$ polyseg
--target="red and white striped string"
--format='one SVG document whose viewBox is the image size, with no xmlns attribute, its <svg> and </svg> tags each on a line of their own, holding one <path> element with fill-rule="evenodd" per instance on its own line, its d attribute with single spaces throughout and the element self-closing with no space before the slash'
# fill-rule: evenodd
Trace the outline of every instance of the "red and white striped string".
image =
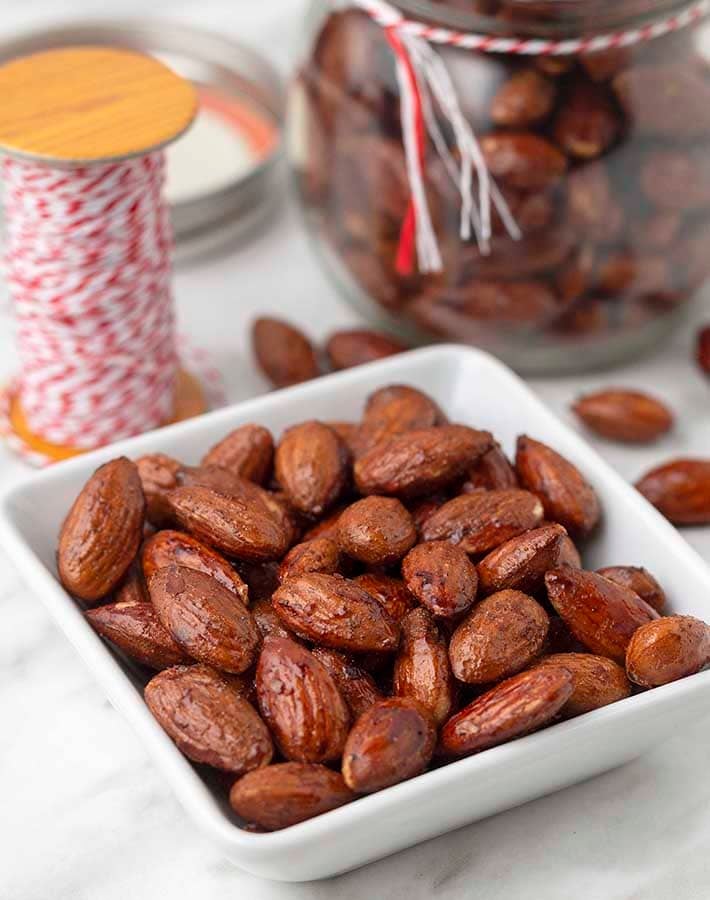
<svg viewBox="0 0 710 900">
<path fill-rule="evenodd" d="M 490 252 L 491 222 L 491 204 L 495 207 L 508 234 L 517 240 L 520 232 L 505 201 L 487 168 L 471 126 L 462 113 L 452 82 L 440 57 L 433 51 L 432 44 L 488 53 L 528 56 L 568 56 L 630 46 L 666 35 L 698 21 L 710 12 L 710 0 L 699 0 L 678 13 L 653 23 L 622 31 L 564 40 L 523 39 L 462 32 L 408 19 L 396 8 L 383 0 L 351 0 L 351 4 L 363 10 L 382 28 L 394 55 L 400 94 L 402 129 L 411 198 L 401 230 L 396 262 L 397 271 L 404 276 L 412 275 L 417 265 L 422 273 L 442 271 L 442 261 L 427 201 L 425 183 L 426 145 L 428 136 L 461 194 L 461 238 L 468 241 L 472 227 L 482 253 Z M 432 109 L 432 100 L 436 100 L 439 109 L 453 130 L 457 153 L 449 152 Z M 477 187 L 477 197 L 474 201 L 474 180 Z"/>
</svg>

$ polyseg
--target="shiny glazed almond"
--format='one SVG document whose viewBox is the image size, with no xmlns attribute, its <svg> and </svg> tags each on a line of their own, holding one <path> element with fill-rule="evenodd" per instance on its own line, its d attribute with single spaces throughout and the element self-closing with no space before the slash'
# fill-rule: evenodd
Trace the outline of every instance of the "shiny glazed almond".
<svg viewBox="0 0 710 900">
<path fill-rule="evenodd" d="M 332 676 L 351 713 L 352 721 L 356 720 L 363 712 L 383 697 L 372 676 L 353 662 L 351 658 L 341 652 L 320 647 L 315 647 L 312 651 L 313 655 L 328 671 Z"/>
<path fill-rule="evenodd" d="M 333 369 L 338 370 L 346 369 L 393 355 L 406 351 L 407 347 L 400 342 L 382 333 L 366 329 L 354 329 L 333 333 L 328 340 L 325 348 L 328 359 Z"/>
<path fill-rule="evenodd" d="M 329 574 L 334 574 L 338 572 L 341 564 L 341 555 L 339 546 L 335 541 L 327 537 L 317 537 L 293 546 L 279 566 L 278 575 L 281 584 L 290 578 L 311 572 L 319 572 Z"/>
<path fill-rule="evenodd" d="M 678 525 L 710 524 L 710 460 L 700 459 L 677 459 L 651 470 L 636 483 L 636 488 L 671 522 Z"/>
<path fill-rule="evenodd" d="M 396 696 L 407 697 L 418 702 L 438 727 L 448 718 L 453 708 L 455 689 L 445 640 L 440 632 L 432 615 L 425 608 L 417 608 L 409 613 L 401 623 L 402 637 L 399 651 L 395 661 L 393 680 L 393 692 Z"/>
<path fill-rule="evenodd" d="M 597 569 L 597 574 L 601 575 L 616 583 L 629 588 L 658 612 L 662 613 L 666 605 L 667 599 L 664 590 L 651 573 L 643 567 L 625 566 L 613 566 Z"/>
<path fill-rule="evenodd" d="M 265 483 L 270 474 L 273 460 L 274 445 L 272 436 L 268 429 L 256 424 L 245 424 L 235 429 L 208 451 L 202 459 L 201 465 L 217 465 L 230 471 L 240 477 L 261 484 Z"/>
<path fill-rule="evenodd" d="M 626 652 L 626 668 L 629 678 L 635 683 L 647 688 L 663 685 L 699 672 L 710 660 L 710 628 L 703 622 L 691 616 L 676 615 L 658 619 L 639 628 L 632 637 Z"/>
<path fill-rule="evenodd" d="M 402 572 L 405 584 L 413 596 L 434 615 L 444 618 L 452 618 L 467 610 L 475 601 L 478 588 L 478 579 L 475 567 L 462 548 L 445 541 L 433 541 L 417 545 L 405 558 L 402 564 Z"/>
<path fill-rule="evenodd" d="M 415 605 L 415 599 L 402 580 L 374 572 L 368 572 L 354 578 L 352 582 L 363 589 L 375 599 L 385 611 L 396 623 L 400 623 L 403 618 Z"/>
<path fill-rule="evenodd" d="M 270 317 L 262 317 L 255 320 L 252 329 L 252 342 L 255 357 L 261 370 L 276 388 L 285 387 L 318 377 L 320 372 L 313 346 L 301 331 L 283 320 Z"/>
<path fill-rule="evenodd" d="M 567 717 L 576 716 L 618 701 L 631 695 L 631 685 L 622 666 L 605 657 L 584 653 L 569 652 L 552 654 L 544 657 L 537 663 L 537 668 L 549 667 L 566 669 L 573 678 L 573 692 L 562 710 L 562 714 Z"/>
<path fill-rule="evenodd" d="M 338 538 L 340 546 L 347 555 L 370 566 L 385 566 L 392 565 L 402 559 L 417 541 L 417 532 L 411 515 L 397 498 L 372 496 L 362 499 L 344 510 L 338 521 Z"/>
<path fill-rule="evenodd" d="M 313 516 L 320 516 L 336 501 L 344 489 L 348 473 L 349 453 L 344 443 L 332 429 L 317 421 L 309 421 L 287 429 L 277 447 L 275 459 L 275 471 L 278 481 L 292 506 L 300 512 Z"/>
<path fill-rule="evenodd" d="M 561 525 L 551 524 L 529 531 L 510 539 L 488 554 L 478 565 L 479 586 L 482 593 L 487 594 L 508 589 L 513 589 L 529 593 L 536 591 L 543 585 L 544 576 L 547 571 L 560 565 L 560 558 L 564 548 L 563 541 L 567 536 L 565 529 Z"/>
<path fill-rule="evenodd" d="M 673 415 L 663 403 L 650 395 L 636 391 L 609 389 L 581 397 L 573 406 L 574 411 L 589 429 L 607 438 L 624 442 L 643 444 L 653 442 L 673 428 Z"/>
<path fill-rule="evenodd" d="M 144 665 L 157 670 L 188 662 L 189 658 L 164 627 L 158 617 L 151 602 L 128 602 L 106 604 L 87 611 L 85 615 L 95 631 L 131 658 Z"/>
<path fill-rule="evenodd" d="M 500 490 L 518 488 L 518 482 L 516 473 L 501 447 L 497 443 L 494 447 L 482 456 L 469 472 L 467 481 L 463 487 L 463 492 L 470 492 L 477 489 L 490 490 Z"/>
<path fill-rule="evenodd" d="M 412 387 L 403 385 L 392 385 L 377 390 L 368 398 L 359 431 L 358 440 L 362 452 L 372 448 L 377 444 L 391 439 L 406 432 L 435 426 L 445 423 L 445 417 L 436 403 L 424 393 Z"/>
</svg>

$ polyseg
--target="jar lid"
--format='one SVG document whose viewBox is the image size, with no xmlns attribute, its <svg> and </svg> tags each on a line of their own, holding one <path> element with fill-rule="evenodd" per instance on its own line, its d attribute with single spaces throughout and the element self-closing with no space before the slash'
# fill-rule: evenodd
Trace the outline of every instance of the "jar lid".
<svg viewBox="0 0 710 900">
<path fill-rule="evenodd" d="M 284 91 L 278 74 L 263 57 L 243 44 L 188 26 L 157 20 L 130 19 L 111 21 L 70 23 L 59 27 L 27 33 L 3 43 L 0 49 L 0 63 L 19 56 L 61 46 L 93 45 L 122 47 L 154 55 L 196 86 L 201 104 L 193 127 L 167 150 L 167 176 L 166 193 L 172 214 L 178 259 L 246 239 L 267 222 L 282 193 L 280 176 L 284 111 Z"/>
</svg>

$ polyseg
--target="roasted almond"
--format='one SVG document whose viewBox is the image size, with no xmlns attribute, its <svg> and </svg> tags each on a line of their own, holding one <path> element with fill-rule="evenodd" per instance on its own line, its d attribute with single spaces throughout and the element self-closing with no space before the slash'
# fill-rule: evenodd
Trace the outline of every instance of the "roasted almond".
<svg viewBox="0 0 710 900">
<path fill-rule="evenodd" d="M 169 502 L 175 518 L 181 526 L 200 540 L 232 557 L 243 560 L 265 561 L 281 558 L 288 546 L 290 536 L 283 521 L 276 513 L 269 510 L 259 501 L 227 496 L 204 487 L 179 487 L 169 493 Z"/>
<path fill-rule="evenodd" d="M 642 625 L 658 617 L 658 613 L 631 590 L 595 573 L 562 566 L 547 573 L 545 579 L 549 600 L 577 639 L 595 654 L 605 656 L 623 664 L 628 644 L 635 631 Z"/>
<path fill-rule="evenodd" d="M 560 148 L 569 156 L 584 160 L 593 159 L 602 155 L 616 139 L 620 131 L 621 123 L 609 93 L 605 87 L 579 78 L 566 92 L 564 99 L 557 112 L 552 127 L 553 136 Z"/>
<path fill-rule="evenodd" d="M 516 470 L 522 486 L 538 496 L 543 504 L 546 517 L 563 525 L 573 538 L 584 537 L 590 533 L 599 521 L 601 512 L 598 498 L 594 490 L 577 468 L 568 460 L 545 444 L 523 435 L 518 440 L 516 460 Z"/>
<path fill-rule="evenodd" d="M 320 516 L 339 498 L 345 486 L 348 475 L 349 454 L 345 445 L 335 432 L 321 422 L 309 421 L 286 430 L 277 447 L 275 459 L 275 470 L 278 481 L 292 506 L 300 512 L 313 516 Z"/>
<path fill-rule="evenodd" d="M 710 524 L 710 460 L 698 459 L 676 459 L 650 471 L 636 483 L 636 487 L 668 520 L 677 525 Z"/>
<path fill-rule="evenodd" d="M 172 565 L 154 573 L 148 583 L 151 600 L 162 623 L 175 640 L 192 658 L 226 672 L 243 673 L 255 662 L 261 638 L 255 622 L 243 603 L 234 593 L 206 573 L 182 566 Z"/>
<path fill-rule="evenodd" d="M 339 759 L 348 733 L 350 714 L 333 678 L 323 665 L 304 647 L 288 638 L 268 637 L 264 641 L 256 672 L 256 686 L 260 711 L 269 727 L 280 750 L 287 759 L 299 762 L 325 762 Z"/>
<path fill-rule="evenodd" d="M 609 439 L 625 442 L 642 444 L 653 442 L 672 429 L 674 420 L 672 413 L 661 401 L 645 393 L 637 391 L 617 389 L 607 389 L 581 397 L 573 406 L 573 410 L 589 429 Z"/>
<path fill-rule="evenodd" d="M 418 608 L 408 613 L 401 623 L 402 635 L 400 646 L 395 662 L 393 680 L 393 694 L 412 699 L 418 702 L 437 726 L 443 723 L 450 715 L 453 710 L 455 689 L 445 640 L 431 614 L 425 608 Z"/>
<path fill-rule="evenodd" d="M 436 732 L 432 722 L 415 701 L 405 698 L 395 698 L 377 702 L 359 717 L 349 734 L 343 754 L 342 772 L 346 784 L 357 793 L 370 793 L 403 781 L 422 773 L 432 757 L 436 740 Z"/>
<path fill-rule="evenodd" d="M 146 503 L 146 518 L 150 523 L 159 528 L 171 523 L 172 517 L 172 512 L 166 500 L 167 493 L 179 485 L 178 476 L 182 468 L 182 464 L 170 456 L 160 453 L 155 453 L 140 457 L 135 461 Z"/>
<path fill-rule="evenodd" d="M 312 651 L 313 655 L 328 671 L 334 679 L 337 686 L 351 713 L 352 721 L 356 720 L 362 713 L 376 702 L 382 699 L 382 695 L 372 676 L 358 665 L 349 657 L 341 652 L 320 647 L 315 647 Z"/>
<path fill-rule="evenodd" d="M 411 515 L 397 498 L 371 496 L 358 501 L 343 511 L 338 521 L 338 539 L 341 547 L 347 555 L 370 566 L 389 566 L 401 560 L 417 541 L 417 532 Z"/>
<path fill-rule="evenodd" d="M 422 530 L 424 541 L 446 540 L 458 545 L 467 553 L 481 553 L 491 550 L 511 538 L 540 525 L 544 515 L 543 502 L 531 492 L 515 489 L 474 492 L 458 496 L 446 503 L 428 518 Z"/>
<path fill-rule="evenodd" d="M 526 68 L 514 73 L 498 90 L 492 101 L 490 115 L 495 124 L 508 127 L 523 127 L 544 119 L 549 115 L 553 108 L 557 92 L 554 81 L 532 68 Z"/>
<path fill-rule="evenodd" d="M 468 473 L 468 479 L 461 490 L 467 493 L 476 490 L 501 490 L 518 488 L 518 481 L 515 471 L 499 444 L 496 443 L 492 448 L 481 457 Z"/>
<path fill-rule="evenodd" d="M 249 773 L 236 782 L 230 791 L 230 803 L 234 811 L 247 822 L 270 831 L 274 831 L 294 825 L 348 803 L 355 796 L 346 785 L 341 774 L 319 764 L 288 762 L 272 765 Z"/>
<path fill-rule="evenodd" d="M 357 441 L 361 453 L 408 431 L 419 430 L 445 423 L 445 417 L 437 404 L 424 393 L 412 387 L 403 385 L 392 385 L 380 389 L 371 394 L 367 401 Z"/>
<path fill-rule="evenodd" d="M 464 426 L 447 425 L 426 429 L 409 431 L 386 442 L 381 442 L 357 460 L 354 467 L 355 480 L 360 493 L 414 497 L 435 491 L 450 484 L 460 478 L 491 445 L 492 437 L 488 432 L 481 432 Z"/>
<path fill-rule="evenodd" d="M 543 585 L 545 573 L 561 564 L 560 556 L 563 550 L 563 540 L 567 535 L 565 530 L 561 525 L 549 524 L 514 537 L 502 544 L 486 556 L 478 565 L 479 586 L 482 593 L 489 594 L 508 589 L 513 589 L 529 593 L 535 592 Z"/>
<path fill-rule="evenodd" d="M 139 474 L 135 464 L 124 457 L 120 457 L 99 467 L 84 486 L 72 506 L 61 528 L 57 557 L 58 574 L 63 585 L 71 594 L 88 603 L 93 603 L 103 598 L 118 586 L 136 556 L 143 534 L 145 503 Z"/>
<path fill-rule="evenodd" d="M 366 329 L 352 329 L 333 333 L 327 341 L 325 348 L 328 359 L 332 368 L 336 370 L 346 369 L 401 353 L 407 349 L 402 343 L 382 333 Z"/>
<path fill-rule="evenodd" d="M 173 565 L 177 565 L 203 572 L 209 575 L 235 594 L 245 606 L 249 604 L 248 587 L 230 564 L 214 550 L 187 534 L 171 530 L 162 530 L 153 535 L 144 543 L 141 553 L 142 568 L 145 578 L 149 579 L 160 569 Z"/>
<path fill-rule="evenodd" d="M 662 613 L 666 605 L 667 599 L 664 590 L 651 573 L 643 567 L 625 566 L 613 566 L 598 569 L 597 573 L 616 583 L 629 588 L 658 612 Z"/>
<path fill-rule="evenodd" d="M 375 599 L 358 585 L 340 576 L 317 573 L 311 573 L 290 579 L 275 592 L 272 599 L 274 607 L 284 623 L 300 637 L 330 648 L 353 652 L 392 651 L 396 649 L 399 637 L 398 626 Z"/>
<path fill-rule="evenodd" d="M 634 633 L 626 652 L 626 668 L 628 676 L 633 682 L 647 688 L 663 685 L 698 672 L 710 661 L 710 628 L 703 622 L 691 616 L 674 615 L 657 619 L 642 626 Z"/>
<path fill-rule="evenodd" d="M 573 691 L 573 678 L 564 667 L 549 667 L 529 670 L 504 681 L 479 697 L 451 718 L 443 727 L 440 737 L 441 749 L 448 755 L 459 756 L 481 751 L 521 736 L 542 727 L 555 718 L 568 701 Z"/>
<path fill-rule="evenodd" d="M 280 388 L 303 382 L 317 377 L 320 373 L 315 351 L 311 343 L 300 330 L 283 320 L 271 317 L 260 317 L 252 325 L 252 342 L 255 357 L 260 369 L 275 387 Z"/>
<path fill-rule="evenodd" d="M 524 190 L 545 188 L 558 182 L 567 168 L 566 158 L 553 144 L 531 132 L 501 132 L 482 136 L 480 143 L 485 161 L 492 176 L 507 186 Z"/>
<path fill-rule="evenodd" d="M 478 579 L 475 567 L 462 548 L 445 541 L 433 541 L 417 545 L 405 558 L 402 564 L 402 574 L 406 585 L 411 594 L 434 615 L 445 618 L 452 618 L 467 610 L 475 601 L 478 588 Z"/>
<path fill-rule="evenodd" d="M 303 542 L 309 541 L 318 537 L 327 537 L 337 542 L 338 528 L 337 528 L 340 515 L 342 514 L 343 508 L 337 508 L 336 510 L 325 517 L 303 533 L 302 538 Z"/>
<path fill-rule="evenodd" d="M 498 681 L 516 674 L 530 665 L 543 651 L 549 627 L 549 618 L 544 609 L 531 597 L 519 591 L 503 590 L 481 601 L 457 628 L 452 637 L 449 648 L 449 656 L 453 673 L 457 679 L 469 684 L 484 684 Z"/>
<path fill-rule="evenodd" d="M 102 605 L 85 613 L 86 617 L 96 632 L 109 641 L 129 657 L 146 666 L 158 670 L 190 661 L 188 657 L 160 622 L 152 603 L 127 601 Z"/>
<path fill-rule="evenodd" d="M 557 668 L 562 667 L 568 671 L 573 680 L 573 691 L 561 713 L 567 717 L 576 716 L 613 703 L 630 696 L 631 686 L 623 668 L 613 661 L 605 657 L 584 653 L 569 652 L 552 654 L 544 657 L 537 663 L 536 668 L 552 667 Z"/>
<path fill-rule="evenodd" d="M 561 544 L 559 552 L 559 559 L 558 566 L 568 565 L 578 569 L 582 569 L 582 560 L 579 551 L 569 535 L 565 535 L 561 540 Z"/>
<path fill-rule="evenodd" d="M 253 603 L 250 610 L 256 625 L 262 637 L 265 638 L 272 635 L 282 637 L 294 638 L 293 633 L 287 629 L 273 607 L 270 597 L 263 597 Z"/>
<path fill-rule="evenodd" d="M 374 572 L 368 572 L 354 578 L 353 582 L 363 589 L 378 602 L 385 611 L 396 623 L 400 623 L 404 617 L 415 605 L 415 599 L 402 580 Z"/>
<path fill-rule="evenodd" d="M 329 574 L 334 574 L 338 572 L 341 564 L 341 555 L 339 546 L 335 541 L 327 537 L 317 537 L 308 541 L 295 545 L 284 558 L 279 567 L 279 580 L 282 584 L 289 578 L 312 572 L 319 572 Z"/>
<path fill-rule="evenodd" d="M 202 460 L 202 465 L 217 465 L 230 471 L 240 477 L 263 485 L 270 475 L 273 459 L 274 445 L 272 436 L 268 429 L 256 424 L 245 424 L 235 429 L 209 450 Z"/>
</svg>

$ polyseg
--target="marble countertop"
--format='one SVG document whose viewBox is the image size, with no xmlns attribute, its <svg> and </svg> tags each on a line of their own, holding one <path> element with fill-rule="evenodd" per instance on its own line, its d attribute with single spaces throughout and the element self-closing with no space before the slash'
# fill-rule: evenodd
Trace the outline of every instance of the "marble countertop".
<svg viewBox="0 0 710 900">
<path fill-rule="evenodd" d="M 153 897 L 312 900 L 459 898 L 577 900 L 692 900 L 710 897 L 710 781 L 707 776 L 710 719 L 699 723 L 637 761 L 594 780 L 463 829 L 331 881 L 300 885 L 272 884 L 244 874 L 222 859 L 187 819 L 131 731 L 110 705 L 34 596 L 24 586 L 0 551 L 0 900 L 146 900 Z M 229 397 L 235 401 L 265 390 L 249 359 L 244 327 L 257 310 L 281 312 L 309 325 L 316 336 L 357 320 L 320 274 L 292 209 L 285 209 L 269 233 L 231 257 L 211 258 L 178 268 L 176 292 L 182 328 L 197 343 L 210 348 L 226 377 Z M 675 454 L 709 454 L 710 443 L 709 389 L 689 362 L 692 324 L 655 356 L 609 374 L 532 382 L 545 401 L 567 418 L 569 401 L 581 390 L 613 383 L 654 389 L 681 412 L 676 434 L 652 449 L 630 450 L 599 442 L 599 449 L 624 476 L 633 479 L 651 464 Z M 255 5 L 220 0 L 153 0 L 150 11 L 222 31 L 263 46 L 284 71 L 304 7 L 302 0 L 265 0 Z M 50 0 L 4 0 L 0 39 L 18 30 L 68 16 L 142 15 L 146 4 L 137 0 L 75 0 L 71 5 Z M 12 372 L 11 324 L 6 311 L 0 311 L 0 378 Z M 17 478 L 24 468 L 0 447 L 0 485 Z M 710 529 L 695 529 L 684 535 L 710 562 Z M 695 319 L 710 318 L 707 299 Z"/>
</svg>

